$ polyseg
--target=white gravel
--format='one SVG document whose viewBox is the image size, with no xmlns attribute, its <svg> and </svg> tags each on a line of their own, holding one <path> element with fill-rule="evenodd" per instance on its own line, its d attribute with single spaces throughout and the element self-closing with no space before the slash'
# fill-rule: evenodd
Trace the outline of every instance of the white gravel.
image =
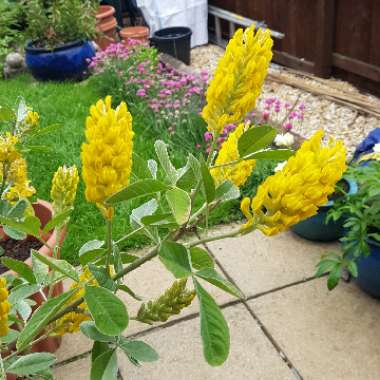
<svg viewBox="0 0 380 380">
<path fill-rule="evenodd" d="M 306 107 L 303 123 L 298 125 L 293 128 L 294 132 L 298 133 L 303 137 L 308 137 L 321 128 L 325 130 L 327 136 L 334 136 L 344 140 L 350 154 L 354 151 L 356 145 L 373 129 L 380 126 L 380 121 L 378 117 L 366 114 L 350 107 L 339 104 L 323 96 L 313 94 L 295 87 L 273 81 L 267 78 L 257 109 L 262 111 L 263 107 L 263 99 L 270 96 L 274 96 L 278 98 L 282 101 L 286 101 L 292 103 L 298 100 L 304 102 Z M 192 68 L 197 71 L 204 69 L 213 72 L 221 55 L 223 54 L 223 49 L 215 45 L 210 44 L 192 49 Z M 304 78 L 306 82 L 320 87 L 329 86 L 344 92 L 353 94 L 358 93 L 357 89 L 349 83 L 335 79 L 323 80 L 314 80 L 311 78 Z M 285 72 L 279 65 L 271 65 L 271 72 Z M 368 95 L 368 102 L 379 101 L 374 96 Z M 286 71 L 286 75 L 294 75 Z"/>
</svg>

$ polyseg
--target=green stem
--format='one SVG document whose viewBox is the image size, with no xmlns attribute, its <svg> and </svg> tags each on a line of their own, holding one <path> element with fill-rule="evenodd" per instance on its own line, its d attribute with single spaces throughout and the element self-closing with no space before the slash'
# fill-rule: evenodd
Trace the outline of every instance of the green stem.
<svg viewBox="0 0 380 380">
<path fill-rule="evenodd" d="M 3 359 L 1 355 L 1 351 L 0 353 L 0 367 L 1 379 L 7 380 L 6 379 L 6 374 L 4 366 Z"/>
<path fill-rule="evenodd" d="M 112 231 L 112 220 L 107 219 L 107 232 L 106 236 L 107 246 L 106 266 L 107 270 L 109 270 L 110 263 L 111 259 L 111 256 L 113 252 L 113 248 Z"/>
<path fill-rule="evenodd" d="M 194 247 L 205 243 L 223 239 L 228 238 L 235 237 L 241 233 L 240 229 L 227 233 L 218 235 L 217 235 L 210 237 L 205 238 L 192 242 L 188 244 L 188 248 Z"/>
<path fill-rule="evenodd" d="M 142 226 L 128 234 L 124 236 L 115 242 L 116 246 L 117 245 L 130 237 L 134 235 L 134 234 L 139 232 L 145 228 L 145 226 Z"/>
</svg>

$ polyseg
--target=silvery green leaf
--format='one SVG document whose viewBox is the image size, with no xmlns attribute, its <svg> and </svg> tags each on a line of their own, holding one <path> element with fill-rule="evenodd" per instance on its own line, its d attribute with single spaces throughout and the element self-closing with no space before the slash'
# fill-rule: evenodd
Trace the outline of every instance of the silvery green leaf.
<svg viewBox="0 0 380 380">
<path fill-rule="evenodd" d="M 131 212 L 130 219 L 131 226 L 135 229 L 140 227 L 144 224 L 140 221 L 143 217 L 152 215 L 156 212 L 158 208 L 158 204 L 156 200 L 155 199 L 151 199 L 151 200 L 143 204 Z"/>
<path fill-rule="evenodd" d="M 156 161 L 152 159 L 149 159 L 147 163 L 149 170 L 151 174 L 154 179 L 157 179 L 157 172 L 158 166 Z"/>
</svg>

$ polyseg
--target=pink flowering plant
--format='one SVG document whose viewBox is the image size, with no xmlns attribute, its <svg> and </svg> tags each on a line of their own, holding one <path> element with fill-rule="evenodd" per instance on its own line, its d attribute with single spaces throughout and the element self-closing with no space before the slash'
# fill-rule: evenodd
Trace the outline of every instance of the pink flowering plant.
<svg viewBox="0 0 380 380">
<path fill-rule="evenodd" d="M 101 91 L 101 95 L 110 94 L 117 100 L 126 100 L 130 106 L 138 115 L 142 115 L 139 125 L 143 126 L 144 132 L 163 138 L 172 144 L 180 144 L 188 151 L 194 151 L 195 146 L 197 150 L 204 145 L 203 135 L 206 130 L 206 126 L 199 113 L 204 103 L 205 88 L 208 82 L 208 75 L 207 71 L 202 71 L 199 76 L 180 72 L 171 66 L 159 61 L 156 49 L 138 45 L 128 48 L 121 44 L 115 44 L 110 46 L 103 52 L 99 52 L 89 66 L 97 73 L 93 80 Z"/>
</svg>

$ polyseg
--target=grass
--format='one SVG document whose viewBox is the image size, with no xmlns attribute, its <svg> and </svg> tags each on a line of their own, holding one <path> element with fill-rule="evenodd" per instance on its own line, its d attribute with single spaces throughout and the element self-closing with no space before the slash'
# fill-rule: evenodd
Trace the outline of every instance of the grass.
<svg viewBox="0 0 380 380">
<path fill-rule="evenodd" d="M 51 151 L 38 153 L 34 152 L 27 155 L 29 176 L 37 191 L 37 197 L 43 199 L 49 199 L 51 179 L 56 169 L 61 165 L 77 165 L 80 171 L 80 147 L 84 140 L 84 124 L 90 105 L 96 102 L 99 97 L 98 91 L 90 82 L 74 83 L 41 83 L 34 81 L 30 75 L 22 75 L 10 80 L 4 81 L 0 80 L 0 105 L 15 106 L 20 95 L 24 97 L 28 105 L 32 106 L 41 116 L 41 128 L 57 123 L 61 126 L 56 132 L 43 136 L 43 141 L 35 141 L 35 145 L 44 145 L 50 147 Z M 78 249 L 89 240 L 98 239 L 102 240 L 105 234 L 105 227 L 102 217 L 96 207 L 85 200 L 84 193 L 84 185 L 81 180 L 75 204 L 75 211 L 73 212 L 67 235 L 62 251 L 62 257 L 73 263 L 78 263 Z M 148 126 L 144 125 L 144 115 L 132 109 L 135 130 L 134 151 L 146 159 L 155 158 L 154 149 L 154 136 L 150 133 L 146 133 Z M 233 201 L 217 209 L 210 217 L 210 225 L 229 222 L 241 218 L 241 214 L 239 210 L 239 201 Z M 114 236 L 116 240 L 130 231 L 129 222 L 130 212 L 140 203 L 132 202 L 117 209 L 114 226 Z M 255 193 L 257 185 L 270 173 L 273 164 L 258 162 L 256 170 L 243 190 L 243 195 L 251 195 Z M 144 236 L 135 235 L 124 243 L 124 248 L 135 248 L 143 246 L 147 242 Z M 187 154 L 183 144 L 180 149 L 170 149 L 174 155 L 173 162 L 177 165 L 184 165 Z M 163 138 L 164 133 L 156 137 Z M 179 145 L 172 143 L 175 147 Z"/>
<path fill-rule="evenodd" d="M 35 141 L 36 145 L 45 145 L 51 148 L 51 152 L 38 153 L 34 152 L 27 155 L 28 166 L 30 179 L 37 189 L 37 197 L 44 199 L 49 199 L 50 185 L 53 174 L 58 167 L 64 164 L 69 165 L 76 164 L 80 169 L 80 148 L 84 138 L 84 124 L 89 108 L 98 98 L 96 91 L 84 83 L 37 83 L 28 75 L 23 75 L 11 80 L 0 81 L 0 105 L 14 106 L 17 102 L 18 97 L 22 95 L 28 104 L 41 114 L 41 128 L 57 123 L 61 126 L 55 133 L 44 136 L 43 141 Z M 79 187 L 74 211 L 62 252 L 63 257 L 72 262 L 77 262 L 77 253 L 82 244 L 91 239 L 101 239 L 104 235 L 104 224 L 101 216 L 95 206 L 85 201 L 84 194 L 84 186 L 82 181 Z M 121 236 L 128 228 L 128 219 L 125 214 L 129 210 L 125 208 L 117 214 L 115 224 L 115 236 Z M 152 142 L 138 139 L 137 145 L 140 152 L 150 154 L 152 150 Z M 135 247 L 143 244 L 143 239 L 138 237 L 126 244 Z"/>
</svg>

